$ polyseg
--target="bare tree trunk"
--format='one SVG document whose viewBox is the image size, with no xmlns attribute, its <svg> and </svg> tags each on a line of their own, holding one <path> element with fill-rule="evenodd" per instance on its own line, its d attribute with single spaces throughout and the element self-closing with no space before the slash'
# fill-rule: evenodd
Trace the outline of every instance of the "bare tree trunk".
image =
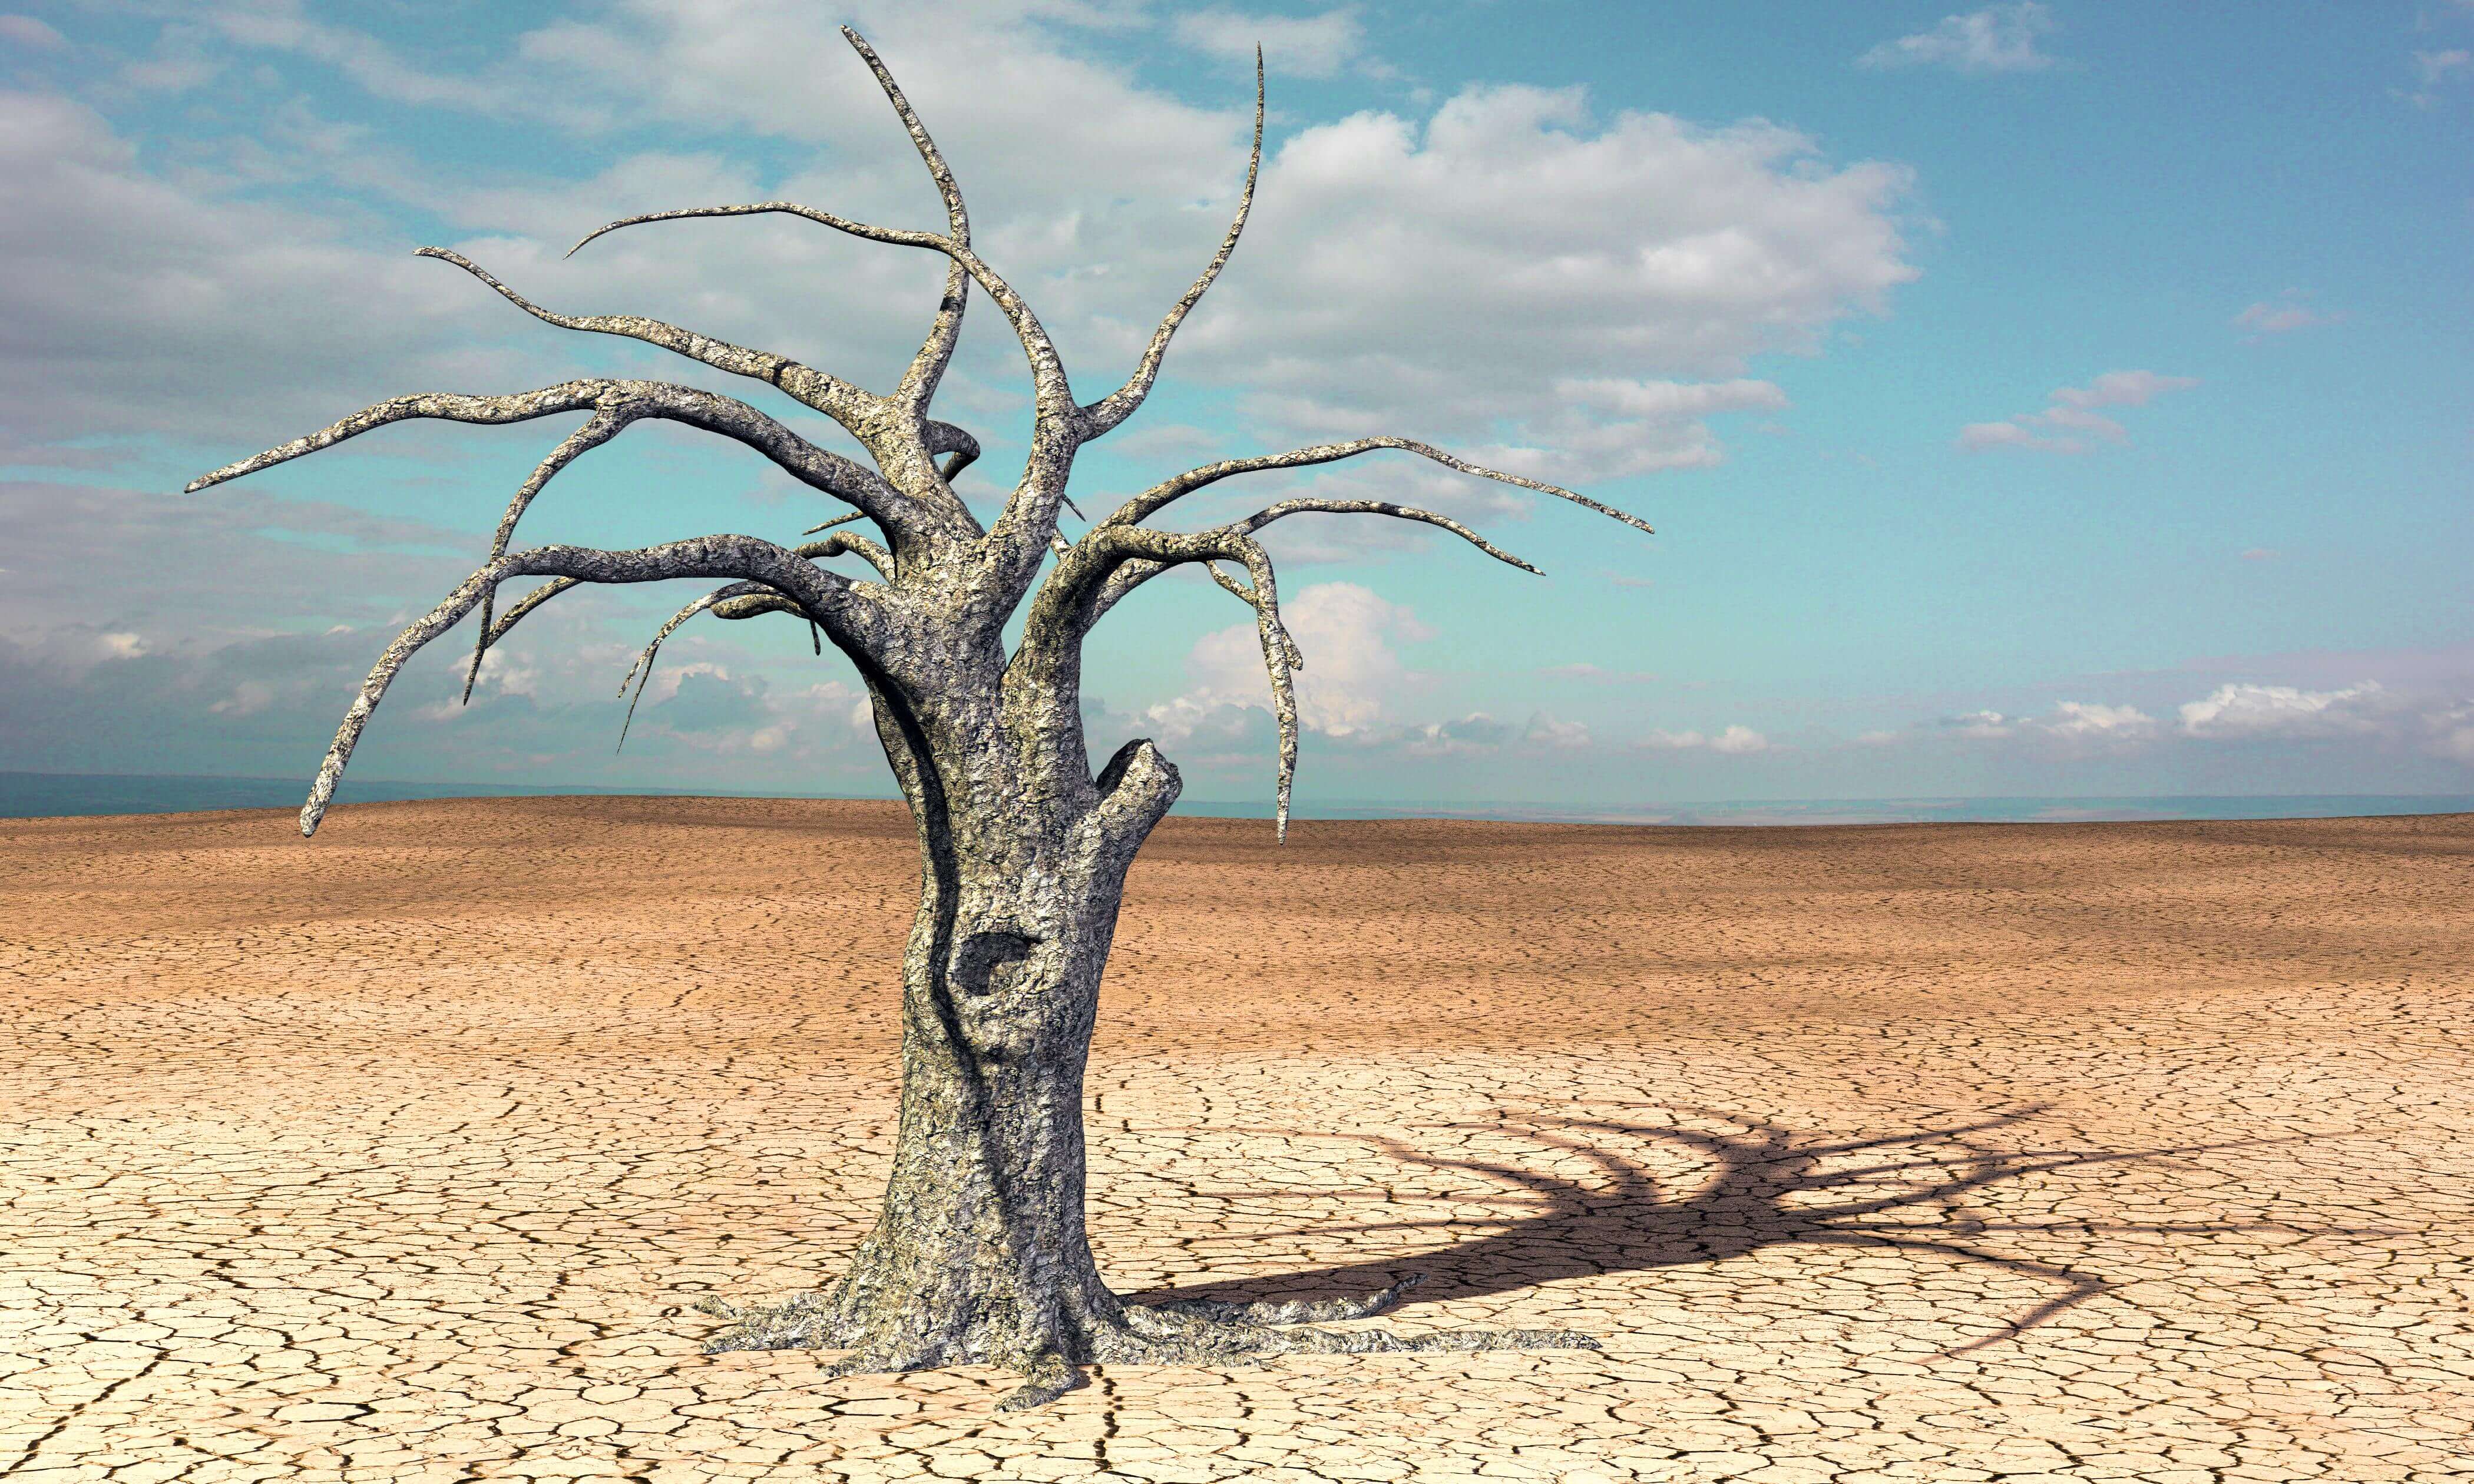
<svg viewBox="0 0 2474 1484">
<path fill-rule="evenodd" d="M 845 1342 L 930 1365 L 947 1356 L 1022 1364 L 1047 1352 L 1080 1361 L 1088 1329 L 1122 1322 L 1118 1304 L 1100 1280 L 1084 1226 L 1083 1076 L 1106 951 L 1118 912 L 1123 872 L 1063 870 L 1048 902 L 1010 889 L 986 860 L 956 860 L 956 880 L 931 888 L 905 961 L 901 1116 L 894 1160 L 878 1226 L 862 1243 L 834 1298 Z M 1034 874 L 1054 868 L 1032 856 Z"/>
<path fill-rule="evenodd" d="M 1005 1405 L 1034 1406 L 1080 1383 L 1079 1366 L 1096 1361 L 1222 1361 L 1269 1353 L 1590 1346 L 1587 1338 L 1554 1331 L 1451 1331 L 1410 1339 L 1384 1331 L 1298 1328 L 1301 1321 L 1363 1318 L 1390 1306 L 1415 1277 L 1375 1294 L 1300 1304 L 1127 1305 L 1101 1280 L 1085 1225 L 1083 1080 L 1102 980 L 1131 860 L 1178 794 L 1179 778 L 1147 739 L 1128 743 L 1093 780 L 1079 762 L 1060 780 L 1035 766 L 1027 778 L 995 707 L 940 706 L 941 725 L 929 726 L 878 686 L 879 730 L 920 827 L 923 894 L 904 961 L 901 1110 L 893 1163 L 878 1221 L 833 1285 L 764 1309 L 707 1304 L 730 1323 L 709 1350 L 811 1348 L 845 1351 L 837 1374 L 985 1362 L 1023 1372 L 1027 1382 Z M 1084 755 L 1074 699 L 1049 691 L 1028 709 L 1043 721 L 1030 756 Z M 974 693 L 956 685 L 940 701 Z"/>
</svg>

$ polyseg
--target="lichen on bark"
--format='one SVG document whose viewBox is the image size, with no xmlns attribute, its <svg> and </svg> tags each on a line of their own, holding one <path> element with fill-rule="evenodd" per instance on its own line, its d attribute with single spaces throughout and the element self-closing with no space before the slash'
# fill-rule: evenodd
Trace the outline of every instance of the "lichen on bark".
<svg viewBox="0 0 2474 1484">
<path fill-rule="evenodd" d="M 1163 319 L 1128 380 L 1095 402 L 1079 402 L 1054 346 L 1028 302 L 975 251 L 963 196 L 937 148 L 874 49 L 845 30 L 907 129 L 946 205 L 945 231 L 879 227 L 786 201 L 663 212 L 613 222 L 584 240 L 637 224 L 699 217 L 788 213 L 866 240 L 939 252 L 949 268 L 926 338 L 895 389 L 878 395 L 788 358 L 637 316 L 571 317 L 536 305 L 460 254 L 424 247 L 546 324 L 642 340 L 716 369 L 768 383 L 849 432 L 869 463 L 828 452 L 745 402 L 672 382 L 589 378 L 509 395 L 424 394 L 396 398 L 192 482 L 193 491 L 412 418 L 498 424 L 577 412 L 591 415 L 543 461 L 511 500 L 484 564 L 386 648 L 346 714 L 300 815 L 303 834 L 314 833 L 363 728 L 408 658 L 479 608 L 465 694 L 488 651 L 534 610 L 576 586 L 693 579 L 719 583 L 665 624 L 628 677 L 647 676 L 663 638 L 700 612 L 732 622 L 786 613 L 854 663 L 868 692 L 881 743 L 919 830 L 922 894 L 903 962 L 900 1121 L 880 1218 L 833 1285 L 765 1307 L 707 1304 L 724 1322 L 710 1350 L 810 1348 L 843 1352 L 836 1372 L 898 1371 L 976 1361 L 1013 1368 L 1026 1378 L 1005 1406 L 1035 1405 L 1074 1387 L 1087 1363 L 1234 1361 L 1284 1354 L 1594 1346 L 1587 1337 L 1548 1330 L 1395 1332 L 1322 1327 L 1383 1312 L 1416 1279 L 1361 1297 L 1309 1303 L 1128 1304 L 1102 1281 L 1084 1225 L 1083 1071 L 1128 867 L 1179 793 L 1178 773 L 1150 739 L 1135 739 L 1093 771 L 1079 706 L 1083 640 L 1113 605 L 1163 571 L 1198 564 L 1252 610 L 1280 730 L 1274 819 L 1284 840 L 1299 728 L 1291 677 L 1305 659 L 1284 625 L 1273 565 L 1255 533 L 1294 514 L 1376 515 L 1443 528 L 1506 563 L 1537 571 L 1446 515 L 1383 501 L 1295 498 L 1202 531 L 1176 532 L 1149 523 L 1180 498 L 1231 477 L 1398 449 L 1469 474 L 1565 498 L 1646 532 L 1636 518 L 1563 488 L 1472 465 L 1424 443 L 1388 435 L 1207 465 L 1161 481 L 1069 540 L 1058 526 L 1077 452 L 1141 408 L 1176 329 L 1229 260 L 1250 209 L 1261 158 L 1265 97 L 1259 54 L 1253 148 L 1238 210 L 1213 260 Z M 741 535 L 705 536 L 628 552 L 558 545 L 511 550 L 519 523 L 552 477 L 645 419 L 680 422 L 736 442 L 850 511 L 803 534 L 867 521 L 883 539 L 850 529 L 794 547 Z M 1031 366 L 1035 415 L 1029 457 L 998 518 L 983 527 L 952 484 L 981 452 L 970 432 L 929 416 L 974 288 L 1004 313 Z M 822 563 L 857 554 L 877 575 L 856 580 Z M 548 579 L 500 611 L 501 583 Z M 1028 603 L 1020 639 L 1007 651 L 1005 626 Z"/>
</svg>

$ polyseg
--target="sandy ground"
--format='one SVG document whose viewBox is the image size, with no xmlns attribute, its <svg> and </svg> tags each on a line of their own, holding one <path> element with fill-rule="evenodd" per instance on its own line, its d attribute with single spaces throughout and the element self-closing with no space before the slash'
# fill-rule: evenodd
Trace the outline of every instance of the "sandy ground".
<svg viewBox="0 0 2474 1484">
<path fill-rule="evenodd" d="M 897 953 L 912 898 L 907 819 L 890 804 L 528 799 L 344 807 L 310 845 L 274 812 L 0 823 L 0 1473 L 24 1481 L 557 1478 L 1341 1480 L 2427 1480 L 2474 1478 L 2474 817 L 2240 824 L 1707 830 L 1464 824 L 1305 823 L 1282 850 L 1264 823 L 1173 821 L 1137 866 L 1091 1066 L 1094 1241 L 1120 1292 L 1260 1298 L 1355 1292 L 1424 1271 L 1398 1327 L 1564 1326 L 1602 1338 L 1604 1352 L 1292 1358 L 1236 1372 L 1115 1368 L 1043 1411 L 993 1414 L 1012 1378 L 983 1370 L 824 1380 L 813 1353 L 700 1355 L 697 1297 L 761 1298 L 826 1279 L 870 1217 L 888 1145 Z"/>
</svg>

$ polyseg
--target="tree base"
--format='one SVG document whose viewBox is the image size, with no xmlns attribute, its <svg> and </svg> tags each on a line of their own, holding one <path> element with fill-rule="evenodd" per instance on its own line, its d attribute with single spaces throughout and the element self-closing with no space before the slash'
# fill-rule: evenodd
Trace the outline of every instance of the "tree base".
<svg viewBox="0 0 2474 1484">
<path fill-rule="evenodd" d="M 879 1326 L 837 1316 L 829 1293 L 805 1293 L 777 1305 L 743 1308 L 711 1298 L 695 1306 L 729 1323 L 703 1347 L 708 1354 L 738 1351 L 837 1350 L 848 1352 L 826 1368 L 828 1376 L 908 1372 L 970 1361 L 1007 1365 L 1024 1375 L 1024 1384 L 998 1403 L 1000 1412 L 1034 1408 L 1086 1383 L 1079 1367 L 1088 1364 L 1246 1365 L 1287 1354 L 1423 1353 L 1601 1348 L 1592 1336 L 1552 1329 L 1448 1330 L 1411 1336 L 1381 1329 L 1334 1330 L 1316 1325 L 1372 1317 L 1392 1308 L 1423 1277 L 1416 1276 L 1360 1298 L 1245 1304 L 1189 1300 L 1155 1305 L 1120 1304 L 1114 1318 L 1091 1318 L 1046 1347 L 1025 1355 L 955 1353 L 952 1347 L 885 1344 Z"/>
</svg>

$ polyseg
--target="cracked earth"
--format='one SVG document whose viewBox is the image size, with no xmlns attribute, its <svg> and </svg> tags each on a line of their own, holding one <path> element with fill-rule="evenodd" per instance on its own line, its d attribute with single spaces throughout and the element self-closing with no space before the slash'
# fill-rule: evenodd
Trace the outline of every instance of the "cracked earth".
<svg viewBox="0 0 2474 1484">
<path fill-rule="evenodd" d="M 1422 1272 L 1395 1327 L 1571 1328 L 1603 1352 L 1286 1358 L 1249 1369 L 1101 1368 L 1091 1386 L 1026 1415 L 992 1410 L 1019 1378 L 982 1369 L 825 1380 L 816 1353 L 700 1354 L 706 1296 L 745 1303 L 825 1281 L 871 1219 L 891 1137 L 897 961 L 913 897 L 910 831 L 897 805 L 752 801 L 537 799 L 348 806 L 309 844 L 277 812 L 0 823 L 0 1474 L 16 1481 L 547 1479 L 1739 1480 L 1775 1484 L 2066 1479 L 2193 1484 L 2474 1480 L 2474 817 L 2226 824 L 1714 830 L 1308 821 L 1281 850 L 1263 822 L 1172 820 L 1136 866 L 1090 1068 L 1091 1223 L 1104 1272 L 1128 1296 L 1256 1300 L 1355 1294 Z"/>
</svg>

